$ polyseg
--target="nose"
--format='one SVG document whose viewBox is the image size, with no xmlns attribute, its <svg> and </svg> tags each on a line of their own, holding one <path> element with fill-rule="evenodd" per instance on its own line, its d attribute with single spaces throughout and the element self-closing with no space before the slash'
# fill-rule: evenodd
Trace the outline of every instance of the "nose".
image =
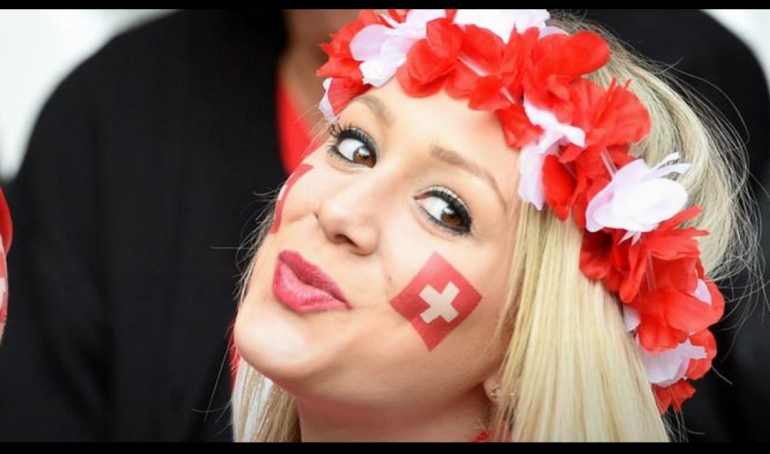
<svg viewBox="0 0 770 454">
<path fill-rule="evenodd" d="M 360 255 L 367 255 L 373 253 L 378 247 L 380 233 L 377 214 L 377 205 L 375 201 L 382 198 L 381 194 L 375 195 L 372 187 L 362 182 L 353 182 L 327 195 L 316 207 L 315 213 L 320 227 L 328 240 L 333 243 L 346 246 L 353 252 Z"/>
</svg>

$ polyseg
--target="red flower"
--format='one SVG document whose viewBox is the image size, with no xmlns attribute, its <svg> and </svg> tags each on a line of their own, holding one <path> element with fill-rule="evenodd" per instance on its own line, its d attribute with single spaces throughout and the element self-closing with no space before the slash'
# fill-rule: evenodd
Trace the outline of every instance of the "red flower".
<svg viewBox="0 0 770 454">
<path fill-rule="evenodd" d="M 415 97 L 422 97 L 434 94 L 443 87 L 447 76 L 455 68 L 463 37 L 462 30 L 447 18 L 442 18 L 428 22 L 426 28 L 426 39 L 418 41 L 412 46 L 407 55 L 407 62 L 398 69 L 397 77 L 402 88 L 408 95 Z"/>
<path fill-rule="evenodd" d="M 688 338 L 689 333 L 705 329 L 716 321 L 712 317 L 712 311 L 710 306 L 692 295 L 697 285 L 697 275 L 695 271 L 695 259 L 682 259 L 672 262 L 651 260 L 652 265 L 648 271 L 652 277 L 647 279 L 651 285 L 643 285 L 637 298 L 628 304 L 640 313 L 640 323 L 637 329 L 638 342 L 649 352 L 658 353 L 675 348 Z M 672 274 L 669 280 L 665 278 L 668 273 Z"/>
<path fill-rule="evenodd" d="M 615 240 L 614 236 L 603 231 L 593 233 L 591 232 L 584 232 L 580 254 L 580 266 L 581 270 L 589 279 L 598 280 L 604 280 L 612 271 L 613 266 L 612 259 L 612 252 Z"/>
<path fill-rule="evenodd" d="M 640 242 L 635 245 L 629 240 L 619 243 L 624 233 L 623 231 L 606 229 L 595 233 L 589 232 L 584 232 L 580 258 L 580 268 L 586 276 L 593 279 L 603 279 L 605 285 L 610 291 L 619 293 L 621 301 L 628 303 L 632 301 L 638 292 L 648 264 L 648 256 Z"/>
<path fill-rule="evenodd" d="M 584 147 L 570 144 L 561 150 L 560 161 L 565 167 L 559 170 L 552 158 L 543 171 L 546 200 L 550 206 L 562 220 L 566 219 L 571 211 L 579 228 L 585 228 L 585 211 L 589 200 L 609 183 L 612 173 L 602 157 L 606 153 L 615 169 L 621 168 L 636 159 L 628 153 L 630 142 L 641 140 L 648 132 L 650 125 L 649 118 L 644 108 L 635 96 L 623 88 L 614 85 L 608 90 L 590 81 L 581 79 L 570 85 L 570 101 L 574 106 L 573 124 L 586 132 L 586 142 Z M 571 192 L 565 189 L 571 188 Z"/>
<path fill-rule="evenodd" d="M 514 29 L 504 50 L 502 66 L 505 74 L 504 82 L 505 88 L 515 100 L 523 99 L 524 90 L 523 83 L 526 74 L 531 71 L 533 64 L 532 55 L 539 39 L 539 30 L 535 28 L 529 28 L 522 35 Z"/>
<path fill-rule="evenodd" d="M 680 259 L 699 257 L 698 243 L 694 238 L 708 233 L 694 228 L 674 228 L 680 224 L 701 213 L 698 207 L 691 207 L 659 225 L 657 229 L 643 234 L 638 242 L 634 243 L 630 240 L 620 242 L 625 231 L 606 229 L 595 233 L 585 232 L 581 253 L 581 269 L 590 278 L 599 275 L 598 270 L 602 270 L 605 284 L 610 291 L 618 292 L 621 300 L 629 305 L 637 298 L 649 264 L 653 264 L 653 270 L 667 266 L 674 266 L 670 262 Z M 694 280 L 690 280 L 688 291 L 694 291 L 695 287 Z M 666 275 L 661 275 L 659 279 L 666 279 Z"/>
<path fill-rule="evenodd" d="M 658 408 L 661 414 L 665 413 L 672 404 L 676 410 L 681 412 L 681 407 L 682 403 L 692 397 L 695 392 L 695 388 L 690 385 L 686 380 L 682 379 L 671 385 L 665 388 L 653 384 L 654 391 L 657 399 Z"/>
<path fill-rule="evenodd" d="M 523 80 L 525 95 L 535 106 L 552 110 L 561 123 L 572 124 L 572 110 L 570 103 L 570 85 L 579 78 L 599 69 L 609 61 L 609 46 L 600 36 L 590 32 L 579 32 L 574 35 L 553 34 L 538 40 L 532 52 L 532 66 Z"/>
<path fill-rule="evenodd" d="M 680 225 L 694 218 L 702 212 L 701 207 L 693 206 L 679 213 L 668 220 L 661 222 L 657 229 L 644 235 L 646 245 L 650 251 L 655 257 L 666 260 L 673 260 L 678 258 L 687 257 L 695 258 L 699 256 L 698 242 L 694 237 L 699 236 L 707 236 L 709 232 L 692 227 L 684 228 L 676 228 Z"/>
<path fill-rule="evenodd" d="M 639 313 L 640 322 L 636 332 L 639 342 L 644 349 L 653 353 L 660 353 L 676 347 L 687 339 L 691 333 L 701 333 L 720 319 L 724 312 L 724 298 L 714 283 L 704 277 L 695 236 L 707 234 L 692 227 L 684 228 L 677 227 L 702 212 L 698 207 L 691 207 L 659 225 L 656 230 L 644 234 L 635 245 L 629 240 L 619 243 L 623 231 L 606 229 L 595 233 L 588 232 L 584 234 L 580 260 L 583 273 L 591 279 L 601 279 L 609 290 L 618 293 L 621 300 Z M 704 280 L 711 302 L 704 301 L 695 295 L 699 280 Z M 694 369 L 694 373 L 707 370 L 704 360 L 698 360 L 699 369 Z M 704 345 L 708 345 L 705 333 L 694 339 Z"/>
<path fill-rule="evenodd" d="M 651 310 L 640 314 L 640 322 L 636 332 L 639 343 L 643 348 L 651 353 L 662 353 L 677 347 L 688 339 L 687 333 L 681 331 L 673 328 L 669 325 L 660 310 Z"/>
<path fill-rule="evenodd" d="M 468 97 L 470 109 L 494 111 L 507 108 L 512 104 L 521 104 L 523 91 L 522 81 L 531 63 L 531 55 L 539 35 L 539 30 L 535 28 L 528 29 L 524 34 L 513 31 L 507 44 L 495 34 L 484 28 L 468 25 L 465 30 L 461 55 L 461 63 L 450 79 L 446 88 L 448 93 L 455 98 Z"/>
<path fill-rule="evenodd" d="M 478 110 L 495 110 L 504 108 L 511 103 L 501 94 L 502 83 L 500 79 L 505 43 L 497 35 L 486 29 L 471 25 L 467 25 L 464 29 L 459 63 L 455 72 L 449 79 L 446 89 L 448 94 L 455 98 L 469 98 L 469 107 Z"/>
<path fill-rule="evenodd" d="M 667 322 L 671 327 L 686 333 L 699 332 L 718 322 L 724 313 L 724 299 L 718 291 L 716 301 L 713 294 L 711 304 L 700 300 L 691 293 L 685 293 L 672 288 L 668 288 L 659 292 L 661 299 L 658 303 Z"/>
<path fill-rule="evenodd" d="M 519 104 L 512 104 L 505 108 L 496 111 L 496 114 L 501 124 L 506 142 L 511 147 L 516 148 L 520 148 L 533 141 L 539 137 L 543 132 L 542 128 L 531 123 L 524 110 L 523 106 Z"/>
<path fill-rule="evenodd" d="M 641 141 L 649 132 L 651 125 L 649 113 L 634 94 L 614 82 L 606 89 L 588 80 L 582 79 L 570 85 L 570 103 L 572 107 L 572 123 L 586 132 L 586 147 L 569 146 L 562 153 L 562 162 L 570 162 L 588 152 L 592 161 L 599 159 L 599 152 L 618 146 L 622 147 L 617 156 L 627 158 L 629 144 Z M 618 169 L 626 163 L 616 162 Z M 598 166 L 598 170 L 604 170 L 604 166 Z"/>
<path fill-rule="evenodd" d="M 569 173 L 565 164 L 561 163 L 559 159 L 556 155 L 547 155 L 542 166 L 543 183 L 545 200 L 560 220 L 565 221 L 569 215 L 575 198 L 575 194 L 577 187 L 577 182 L 573 175 Z"/>
<path fill-rule="evenodd" d="M 642 287 L 637 298 L 629 304 L 640 313 L 640 323 L 637 329 L 638 342 L 647 350 L 654 353 L 659 353 L 676 347 L 687 339 L 691 333 L 700 333 L 720 320 L 724 312 L 724 298 L 715 284 L 702 276 L 702 267 L 697 257 L 691 258 L 687 257 L 671 261 L 667 261 L 653 258 L 648 273 L 654 275 L 651 279 L 652 288 Z M 705 283 L 710 301 L 704 301 L 696 292 L 700 279 Z"/>
<path fill-rule="evenodd" d="M 549 155 L 545 160 L 543 170 L 543 181 L 546 202 L 561 220 L 566 220 L 571 212 L 577 226 L 585 230 L 586 222 L 585 213 L 590 200 L 610 183 L 610 173 L 606 171 L 597 171 L 597 166 L 604 166 L 597 154 L 596 163 L 586 169 L 588 161 L 582 159 L 574 165 L 562 162 L 557 156 Z M 622 162 L 622 157 L 612 158 Z"/>
<path fill-rule="evenodd" d="M 711 368 L 712 362 L 716 355 L 717 351 L 716 341 L 712 333 L 708 330 L 704 330 L 690 336 L 690 340 L 693 345 L 703 347 L 706 352 L 706 358 L 697 360 L 690 360 L 689 366 L 686 374 L 687 378 L 694 380 L 702 378 L 705 374 Z"/>
<path fill-rule="evenodd" d="M 328 98 L 333 111 L 336 113 L 340 112 L 344 107 L 348 105 L 350 101 L 368 90 L 370 86 L 363 83 L 361 79 L 341 78 L 333 78 L 327 92 Z"/>
<path fill-rule="evenodd" d="M 332 35 L 332 41 L 321 45 L 322 50 L 329 56 L 329 60 L 316 72 L 319 77 L 343 78 L 357 80 L 361 81 L 363 77 L 359 68 L 360 62 L 353 59 L 350 48 L 350 44 L 358 32 L 370 25 L 378 24 L 387 25 L 373 10 L 362 10 L 357 19 L 343 26 L 339 31 Z"/>
</svg>

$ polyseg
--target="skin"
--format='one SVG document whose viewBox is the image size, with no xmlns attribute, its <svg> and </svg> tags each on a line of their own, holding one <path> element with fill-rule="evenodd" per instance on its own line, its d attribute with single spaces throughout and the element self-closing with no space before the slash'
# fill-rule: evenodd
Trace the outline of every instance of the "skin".
<svg viewBox="0 0 770 454">
<path fill-rule="evenodd" d="M 442 92 L 428 98 L 414 99 L 404 94 L 395 80 L 351 102 L 340 115 L 340 126 L 353 126 L 367 133 L 375 144 L 377 160 L 373 167 L 355 164 L 326 151 L 333 143 L 349 151 L 351 142 L 342 145 L 334 137 L 304 160 L 314 168 L 297 181 L 285 200 L 281 230 L 267 237 L 262 247 L 235 325 L 235 342 L 245 361 L 296 397 L 304 441 L 429 441 L 469 441 L 485 427 L 490 402 L 485 391 L 496 379 L 504 349 L 492 336 L 507 287 L 514 233 L 511 228 L 520 202 L 516 195 L 518 155 L 506 145 L 497 119 L 491 113 L 471 111 L 465 102 L 452 99 Z M 461 273 L 483 297 L 477 308 L 431 352 L 409 322 L 396 312 L 389 303 L 416 275 L 434 252 L 439 254 Z M 298 314 L 277 301 L 271 286 L 277 255 L 284 250 L 296 250 L 338 282 L 352 310 Z M 460 197 L 472 215 L 471 233 L 457 236 L 432 222 L 425 208 L 442 206 L 441 199 L 423 194 L 432 187 L 447 188 Z M 436 152 L 437 146 L 457 154 Z"/>
</svg>

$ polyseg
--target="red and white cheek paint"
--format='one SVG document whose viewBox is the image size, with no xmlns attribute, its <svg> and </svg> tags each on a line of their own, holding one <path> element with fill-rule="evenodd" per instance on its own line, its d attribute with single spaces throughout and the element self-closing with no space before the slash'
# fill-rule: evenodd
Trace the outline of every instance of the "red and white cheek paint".
<svg viewBox="0 0 770 454">
<path fill-rule="evenodd" d="M 397 312 L 409 321 L 424 341 L 430 352 L 468 317 L 481 301 L 482 296 L 451 264 L 438 254 L 434 253 L 406 288 L 390 302 Z"/>
<path fill-rule="evenodd" d="M 303 176 L 309 171 L 313 169 L 312 165 L 302 164 L 292 174 L 281 189 L 277 198 L 274 221 L 269 232 L 271 234 L 279 232 L 284 204 L 293 185 Z"/>
</svg>

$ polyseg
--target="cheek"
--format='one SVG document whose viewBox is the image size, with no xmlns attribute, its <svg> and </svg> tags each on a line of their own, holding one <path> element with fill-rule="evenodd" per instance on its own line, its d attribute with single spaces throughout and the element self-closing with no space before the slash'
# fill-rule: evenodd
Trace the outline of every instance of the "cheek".
<svg viewBox="0 0 770 454">
<path fill-rule="evenodd" d="M 404 318 L 408 320 L 423 340 L 428 350 L 432 351 L 438 345 L 470 315 L 480 303 L 482 296 L 468 281 L 463 275 L 438 253 L 434 253 L 402 292 L 390 301 L 391 306 Z"/>
<path fill-rule="evenodd" d="M 308 164 L 301 164 L 288 179 L 280 191 L 276 202 L 275 217 L 269 233 L 274 234 L 279 231 L 281 223 L 284 204 L 294 184 L 303 176 L 308 172 L 314 168 Z"/>
</svg>

